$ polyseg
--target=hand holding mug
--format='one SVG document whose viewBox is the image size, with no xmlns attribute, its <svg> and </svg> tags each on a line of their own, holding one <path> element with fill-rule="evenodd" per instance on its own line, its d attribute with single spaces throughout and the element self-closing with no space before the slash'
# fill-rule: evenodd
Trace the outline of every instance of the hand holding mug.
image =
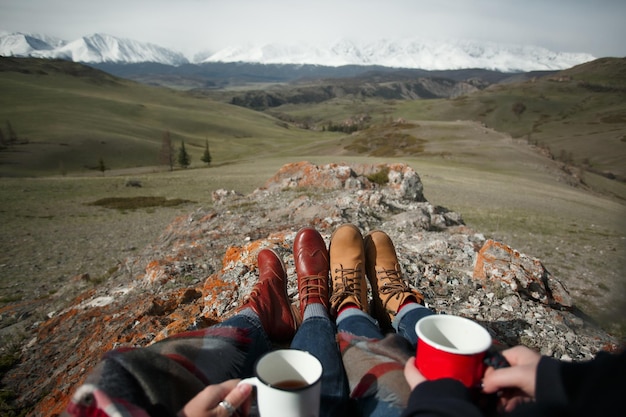
<svg viewBox="0 0 626 417">
<path fill-rule="evenodd" d="M 266 354 L 257 361 L 254 371 L 255 376 L 242 380 L 239 384 L 250 384 L 256 386 L 258 407 L 260 417 L 270 417 L 279 415 L 283 417 L 319 417 L 321 387 L 322 364 L 316 357 L 307 352 L 294 349 L 279 349 Z"/>
<path fill-rule="evenodd" d="M 404 371 L 404 375 L 411 390 L 412 390 L 418 385 L 427 380 L 418 370 L 415 365 L 415 357 L 411 357 L 405 364 Z"/>
<path fill-rule="evenodd" d="M 540 354 L 524 346 L 516 346 L 512 348 L 504 350 L 502 354 L 510 364 L 510 367 L 499 369 L 488 368 L 483 379 L 483 390 L 487 393 L 494 393 L 502 390 L 501 400 L 501 404 L 507 412 L 512 410 L 517 404 L 534 399 L 535 395 L 537 367 L 541 358 Z"/>
<path fill-rule="evenodd" d="M 233 379 L 222 383 L 208 386 L 187 403 L 182 410 L 178 412 L 178 417 L 225 417 L 230 416 L 241 406 L 244 410 L 250 407 L 248 400 L 252 391 L 252 386 L 247 384 L 239 384 L 239 379 Z"/>
</svg>

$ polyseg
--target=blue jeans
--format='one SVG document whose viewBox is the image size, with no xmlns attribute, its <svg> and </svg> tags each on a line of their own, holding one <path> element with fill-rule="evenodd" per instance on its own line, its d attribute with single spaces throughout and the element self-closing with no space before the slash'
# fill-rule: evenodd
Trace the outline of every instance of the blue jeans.
<svg viewBox="0 0 626 417">
<path fill-rule="evenodd" d="M 320 416 L 348 416 L 349 398 L 349 387 L 340 352 L 336 340 L 336 326 L 329 318 L 317 316 L 306 319 L 301 325 L 291 343 L 291 348 L 307 351 L 319 359 L 323 368 L 321 387 Z"/>
<path fill-rule="evenodd" d="M 350 309 L 343 312 L 337 321 L 337 328 L 339 332 L 347 332 L 356 335 L 366 337 L 372 339 L 381 339 L 384 337 L 376 321 L 370 316 L 364 312 L 358 309 Z M 397 334 L 409 341 L 415 350 L 417 343 L 417 335 L 415 331 L 415 325 L 418 320 L 429 315 L 434 314 L 434 312 L 420 305 L 416 304 L 403 308 L 393 321 L 392 324 Z M 388 417 L 399 416 L 403 410 L 392 404 L 380 400 L 373 396 L 369 396 L 356 399 L 356 405 L 362 417 Z"/>
</svg>

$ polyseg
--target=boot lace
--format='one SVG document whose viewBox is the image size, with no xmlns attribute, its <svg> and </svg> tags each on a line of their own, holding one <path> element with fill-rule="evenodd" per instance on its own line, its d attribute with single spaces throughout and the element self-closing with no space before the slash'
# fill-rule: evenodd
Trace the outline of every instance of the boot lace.
<svg viewBox="0 0 626 417">
<path fill-rule="evenodd" d="M 412 293 L 406 282 L 403 280 L 399 271 L 395 269 L 384 269 L 377 271 L 377 280 L 383 284 L 378 289 L 380 295 L 385 295 L 383 307 L 386 307 L 388 303 L 392 298 L 401 296 L 404 293 Z"/>
<path fill-rule="evenodd" d="M 333 292 L 330 298 L 330 304 L 334 306 L 338 305 L 347 297 L 353 296 L 359 308 L 363 308 L 361 297 L 361 286 L 363 283 L 363 276 L 361 268 L 337 268 L 334 270 L 333 283 Z"/>
<path fill-rule="evenodd" d="M 321 301 L 323 301 L 328 291 L 327 283 L 324 287 L 324 278 L 318 275 L 311 275 L 313 276 L 300 277 L 299 279 L 301 283 L 301 289 L 299 289 L 300 297 L 301 302 L 305 302 L 311 297 L 319 297 Z"/>
</svg>

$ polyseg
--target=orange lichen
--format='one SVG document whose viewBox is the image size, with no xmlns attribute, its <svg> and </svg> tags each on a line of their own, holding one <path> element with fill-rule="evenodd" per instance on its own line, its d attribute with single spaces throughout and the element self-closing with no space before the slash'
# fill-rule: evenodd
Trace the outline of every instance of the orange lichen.
<svg viewBox="0 0 626 417">
<path fill-rule="evenodd" d="M 509 256 L 515 256 L 515 251 L 510 247 L 500 242 L 489 239 L 485 243 L 479 252 L 477 256 L 472 278 L 483 280 L 487 279 L 486 265 L 492 264 L 499 259 L 489 252 L 494 248 L 499 251 L 503 252 Z M 519 256 L 518 252 L 517 256 Z"/>
<path fill-rule="evenodd" d="M 203 289 L 203 295 L 205 300 L 213 300 L 217 298 L 222 295 L 234 292 L 237 288 L 236 284 L 232 282 L 226 282 L 222 280 L 216 275 L 213 275 L 205 281 Z"/>
<path fill-rule="evenodd" d="M 240 259 L 243 251 L 244 250 L 240 247 L 232 246 L 227 248 L 226 252 L 223 259 L 223 267 L 225 268 L 231 263 L 236 261 Z"/>
</svg>

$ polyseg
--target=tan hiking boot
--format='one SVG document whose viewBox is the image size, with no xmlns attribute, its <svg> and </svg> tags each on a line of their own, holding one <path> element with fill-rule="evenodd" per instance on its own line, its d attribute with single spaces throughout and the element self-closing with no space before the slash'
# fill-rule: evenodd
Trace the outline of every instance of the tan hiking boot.
<svg viewBox="0 0 626 417">
<path fill-rule="evenodd" d="M 411 298 L 418 303 L 423 304 L 423 296 L 419 291 L 410 288 L 403 278 L 394 245 L 389 236 L 381 231 L 373 231 L 366 236 L 364 240 L 367 276 L 372 288 L 373 298 L 373 312 L 383 327 L 388 327 L 402 305 Z"/>
<path fill-rule="evenodd" d="M 338 227 L 332 234 L 329 247 L 331 283 L 332 293 L 330 298 L 331 312 L 334 317 L 345 305 L 352 304 L 365 312 L 369 312 L 367 297 L 367 285 L 365 277 L 365 255 L 362 235 L 358 228 L 351 224 L 345 224 Z"/>
</svg>

